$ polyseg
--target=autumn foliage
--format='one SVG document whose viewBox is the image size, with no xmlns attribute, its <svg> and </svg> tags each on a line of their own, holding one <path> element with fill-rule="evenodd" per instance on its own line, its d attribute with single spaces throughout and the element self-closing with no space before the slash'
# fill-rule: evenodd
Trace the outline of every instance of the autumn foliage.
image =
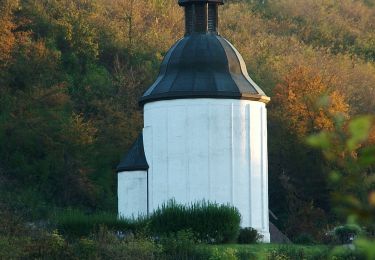
<svg viewBox="0 0 375 260">
<path fill-rule="evenodd" d="M 321 76 L 312 70 L 306 67 L 299 67 L 292 70 L 284 78 L 282 83 L 277 84 L 274 90 L 274 94 L 272 108 L 275 116 L 283 121 L 288 126 L 291 131 L 295 132 L 297 136 L 304 137 L 309 134 L 323 130 L 334 130 L 334 118 L 340 116 L 346 119 L 349 117 L 349 106 L 345 101 L 345 97 L 336 90 L 330 90 L 328 86 L 329 82 L 327 84 Z"/>
<path fill-rule="evenodd" d="M 0 201 L 32 218 L 43 218 L 55 207 L 78 207 L 87 210 L 110 210 L 116 213 L 116 165 L 129 148 L 142 128 L 142 113 L 136 101 L 156 78 L 162 60 L 168 50 L 183 34 L 183 10 L 172 0 L 1 0 L 0 5 Z M 297 232 L 310 232 L 317 240 L 323 226 L 333 224 L 338 217 L 331 211 L 330 192 L 327 182 L 326 161 L 322 155 L 308 147 L 304 141 L 306 136 L 321 130 L 331 131 L 334 127 L 359 114 L 375 114 L 375 5 L 373 0 L 344 0 L 340 1 L 320 0 L 233 0 L 220 7 L 219 33 L 229 39 L 244 57 L 251 77 L 272 98 L 268 106 L 270 206 L 279 219 L 275 224 L 291 237 Z M 320 223 L 311 223 L 308 214 L 319 216 Z M 370 132 L 370 141 L 375 142 L 375 127 Z"/>
<path fill-rule="evenodd" d="M 1 12 L 0 21 L 0 68 L 5 66 L 10 62 L 11 58 L 11 54 L 15 44 L 16 38 L 12 31 L 16 26 L 12 20 L 11 9 L 12 9 L 11 2 L 4 1 L 6 2 L 1 5 L 0 6 L 0 14 Z"/>
</svg>

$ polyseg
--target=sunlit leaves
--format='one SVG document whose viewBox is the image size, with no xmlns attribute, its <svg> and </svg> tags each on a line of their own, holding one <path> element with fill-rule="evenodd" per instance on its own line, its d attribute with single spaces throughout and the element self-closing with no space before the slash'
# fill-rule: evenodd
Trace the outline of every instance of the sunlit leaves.
<svg viewBox="0 0 375 260">
<path fill-rule="evenodd" d="M 352 120 L 349 125 L 349 130 L 351 137 L 347 141 L 347 145 L 348 149 L 353 150 L 362 142 L 366 140 L 369 136 L 372 125 L 372 117 L 368 116 L 364 117 L 360 117 Z"/>
<path fill-rule="evenodd" d="M 330 171 L 329 178 L 332 183 L 339 183 L 340 180 L 342 176 L 340 172 L 336 171 L 332 171 L 331 173 Z"/>
<path fill-rule="evenodd" d="M 63 130 L 63 137 L 64 139 L 65 137 L 67 142 L 71 142 L 75 145 L 79 147 L 89 145 L 94 143 L 97 130 L 93 125 L 93 123 L 89 121 L 88 122 L 84 120 L 83 116 L 75 113 L 73 113 L 70 118 L 67 124 L 63 126 L 62 132 Z"/>
<path fill-rule="evenodd" d="M 362 238 L 363 239 L 358 239 L 355 241 L 355 245 L 357 246 L 360 251 L 364 252 L 368 260 L 369 259 L 375 259 L 375 249 L 374 244 L 375 242 L 371 240 L 367 240 Z"/>
<path fill-rule="evenodd" d="M 310 69 L 305 67 L 301 67 L 292 70 L 285 76 L 284 81 L 276 86 L 274 91 L 273 106 L 280 117 L 284 119 L 285 123 L 289 125 L 289 129 L 295 133 L 298 137 L 303 137 L 310 133 L 313 133 L 322 130 L 334 130 L 334 117 L 339 114 L 343 115 L 348 118 L 349 107 L 345 101 L 343 96 L 336 91 L 330 91 L 320 75 L 315 73 Z"/>
<path fill-rule="evenodd" d="M 373 228 L 375 212 L 375 175 L 372 167 L 375 166 L 375 146 L 371 146 L 367 141 L 373 124 L 373 116 L 360 116 L 350 121 L 347 127 L 339 127 L 327 137 L 325 132 L 309 137 L 307 141 L 309 144 L 322 150 L 331 164 L 332 171 L 329 176 L 329 180 L 333 188 L 332 198 L 335 203 L 336 209 L 347 217 L 354 219 L 363 225 Z"/>
<path fill-rule="evenodd" d="M 8 1 L 5 1 L 0 3 L 0 14 L 1 12 L 0 19 L 0 68 L 6 65 L 11 59 L 11 55 L 16 39 L 16 38 L 12 31 L 15 27 L 15 25 L 13 21 L 12 22 L 11 10 L 10 5 Z"/>
<path fill-rule="evenodd" d="M 307 143 L 312 146 L 318 148 L 325 149 L 329 148 L 331 144 L 330 142 L 330 138 L 329 133 L 323 131 L 319 133 L 308 137 L 307 138 Z"/>
<path fill-rule="evenodd" d="M 370 206 L 375 207 L 375 191 L 371 191 L 369 194 L 368 199 Z"/>
<path fill-rule="evenodd" d="M 371 165 L 375 164 L 375 146 L 369 146 L 371 147 L 366 147 L 362 149 L 361 150 L 361 155 L 358 159 L 358 162 L 365 167 L 367 167 Z"/>
</svg>

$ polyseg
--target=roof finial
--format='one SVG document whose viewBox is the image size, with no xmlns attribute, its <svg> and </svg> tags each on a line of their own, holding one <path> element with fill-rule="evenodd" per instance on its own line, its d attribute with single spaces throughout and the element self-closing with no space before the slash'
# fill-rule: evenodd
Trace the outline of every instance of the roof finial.
<svg viewBox="0 0 375 260">
<path fill-rule="evenodd" d="M 187 35 L 195 33 L 218 33 L 218 5 L 224 4 L 224 0 L 179 0 L 178 3 L 185 8 L 185 34 Z"/>
</svg>

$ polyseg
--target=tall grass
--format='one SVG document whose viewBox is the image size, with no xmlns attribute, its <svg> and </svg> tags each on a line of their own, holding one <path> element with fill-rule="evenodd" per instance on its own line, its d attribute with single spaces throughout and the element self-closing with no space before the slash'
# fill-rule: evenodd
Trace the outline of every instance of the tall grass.
<svg viewBox="0 0 375 260">
<path fill-rule="evenodd" d="M 235 207 L 227 205 L 221 205 L 204 201 L 186 205 L 178 204 L 172 200 L 159 207 L 150 217 L 150 221 L 149 223 L 151 232 L 158 235 L 163 234 L 175 233 L 181 230 L 192 230 L 201 241 L 212 243 L 222 243 L 235 241 L 239 233 L 241 217 L 239 212 Z"/>
<path fill-rule="evenodd" d="M 101 226 L 105 226 L 109 230 L 120 232 L 125 232 L 129 231 L 136 232 L 140 231 L 147 226 L 145 218 L 140 218 L 136 220 L 131 219 L 119 218 L 116 214 L 104 212 L 100 212 L 93 214 L 87 214 L 79 210 L 67 210 L 55 215 L 54 220 L 57 228 L 61 233 L 69 236 L 76 237 L 86 236 L 95 231 Z"/>
<path fill-rule="evenodd" d="M 54 217 L 54 221 L 58 230 L 63 234 L 73 237 L 79 237 L 86 236 L 95 231 L 101 226 L 105 226 L 108 230 L 125 233 L 128 232 L 146 234 L 155 238 L 176 233 L 183 230 L 191 230 L 200 241 L 211 243 L 223 243 L 235 241 L 239 233 L 241 216 L 239 212 L 235 207 L 227 205 L 221 205 L 204 201 L 186 205 L 178 204 L 172 200 L 160 207 L 147 217 L 141 217 L 137 219 L 129 219 L 119 218 L 116 214 L 101 212 L 93 214 L 86 214 L 79 210 L 68 210 L 61 212 Z"/>
</svg>

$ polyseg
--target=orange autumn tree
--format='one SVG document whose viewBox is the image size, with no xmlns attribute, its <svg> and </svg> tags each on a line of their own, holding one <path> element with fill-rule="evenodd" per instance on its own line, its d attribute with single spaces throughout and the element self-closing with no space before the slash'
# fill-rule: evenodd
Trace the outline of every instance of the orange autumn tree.
<svg viewBox="0 0 375 260">
<path fill-rule="evenodd" d="M 329 82 L 324 81 L 323 77 L 312 69 L 307 67 L 299 67 L 291 70 L 289 74 L 284 77 L 284 80 L 275 87 L 272 105 L 273 111 L 273 115 L 283 122 L 289 129 L 299 137 L 303 137 L 318 131 L 325 130 L 329 131 L 334 129 L 334 117 L 340 115 L 346 119 L 349 117 L 349 106 L 346 102 L 344 96 L 336 90 L 332 90 L 328 87 Z"/>
<path fill-rule="evenodd" d="M 13 6 L 11 1 L 1 1 L 0 4 L 0 68 L 6 66 L 11 59 L 11 53 L 15 43 L 16 39 L 12 31 L 16 27 L 12 20 L 12 10 Z"/>
</svg>

